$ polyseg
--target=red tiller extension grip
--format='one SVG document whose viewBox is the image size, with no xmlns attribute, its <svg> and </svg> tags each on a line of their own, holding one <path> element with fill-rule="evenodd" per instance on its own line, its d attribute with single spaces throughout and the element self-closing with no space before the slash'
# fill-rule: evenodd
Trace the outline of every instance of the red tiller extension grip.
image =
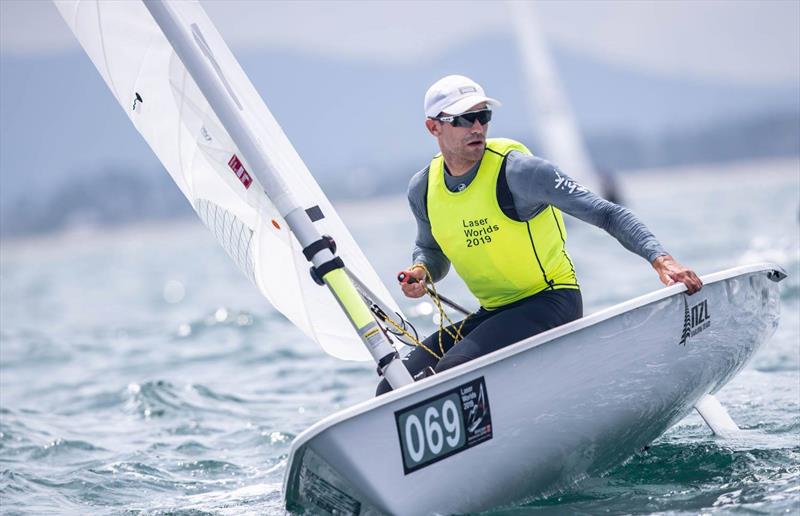
<svg viewBox="0 0 800 516">
<path fill-rule="evenodd" d="M 397 279 L 400 283 L 404 283 L 411 284 L 416 283 L 419 281 L 417 279 L 412 276 L 405 273 L 406 272 L 402 272 L 398 274 Z"/>
</svg>

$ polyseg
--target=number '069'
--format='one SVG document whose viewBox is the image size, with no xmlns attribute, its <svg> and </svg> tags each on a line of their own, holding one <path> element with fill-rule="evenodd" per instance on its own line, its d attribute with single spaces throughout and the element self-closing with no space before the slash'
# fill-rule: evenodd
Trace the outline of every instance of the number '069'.
<svg viewBox="0 0 800 516">
<path fill-rule="evenodd" d="M 491 411 L 484 379 L 480 377 L 394 412 L 403 470 L 406 475 L 452 456 L 491 439 L 492 433 Z"/>
<path fill-rule="evenodd" d="M 457 406 L 452 399 L 446 399 L 441 407 L 441 412 L 434 406 L 430 406 L 425 409 L 422 422 L 416 414 L 411 414 L 406 418 L 404 431 L 407 451 L 413 462 L 418 463 L 429 455 L 429 460 L 443 453 L 447 453 L 458 446 L 461 441 L 461 423 Z"/>
</svg>

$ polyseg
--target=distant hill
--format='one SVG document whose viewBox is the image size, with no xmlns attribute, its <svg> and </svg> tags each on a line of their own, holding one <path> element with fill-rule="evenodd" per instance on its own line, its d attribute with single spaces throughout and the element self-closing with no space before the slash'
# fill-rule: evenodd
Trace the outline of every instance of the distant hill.
<svg viewBox="0 0 800 516">
<path fill-rule="evenodd" d="M 404 191 L 409 177 L 425 163 L 436 147 L 422 127 L 422 95 L 431 82 L 448 72 L 471 75 L 505 103 L 493 120 L 492 134 L 511 136 L 536 144 L 530 129 L 528 106 L 513 40 L 500 35 L 467 44 L 437 60 L 402 66 L 336 60 L 281 50 L 237 53 L 239 60 L 289 137 L 329 195 L 351 197 Z M 2 235 L 60 227 L 70 219 L 48 211 L 83 205 L 87 208 L 71 212 L 73 217 L 104 221 L 143 217 L 147 213 L 169 216 L 188 211 L 169 207 L 170 202 L 179 202 L 180 195 L 114 99 L 84 53 L 71 53 L 63 56 L 21 59 L 7 56 L 0 57 L 0 229 Z M 773 87 L 693 81 L 656 76 L 556 49 L 555 59 L 595 160 L 603 166 L 622 169 L 700 161 L 713 161 L 800 153 L 800 86 L 795 84 Z M 162 200 L 125 203 L 124 215 L 104 212 L 121 208 L 107 200 L 132 195 Z M 151 194 L 164 189 L 173 193 L 162 198 Z M 73 199 L 65 205 L 55 200 Z"/>
</svg>

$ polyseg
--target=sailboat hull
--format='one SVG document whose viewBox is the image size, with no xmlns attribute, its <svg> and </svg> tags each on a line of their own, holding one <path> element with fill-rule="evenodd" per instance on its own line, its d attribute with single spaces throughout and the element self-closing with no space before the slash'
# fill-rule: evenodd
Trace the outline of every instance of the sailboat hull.
<svg viewBox="0 0 800 516">
<path fill-rule="evenodd" d="M 682 285 L 666 288 L 559 327 L 450 370 L 330 416 L 298 436 L 292 446 L 285 481 L 286 508 L 318 514 L 386 514 L 411 515 L 474 512 L 558 491 L 587 476 L 599 475 L 627 460 L 688 414 L 703 395 L 716 392 L 741 369 L 778 326 L 780 304 L 778 282 L 786 275 L 780 267 L 768 263 L 728 270 L 702 278 L 706 286 L 696 295 L 687 296 Z"/>
</svg>

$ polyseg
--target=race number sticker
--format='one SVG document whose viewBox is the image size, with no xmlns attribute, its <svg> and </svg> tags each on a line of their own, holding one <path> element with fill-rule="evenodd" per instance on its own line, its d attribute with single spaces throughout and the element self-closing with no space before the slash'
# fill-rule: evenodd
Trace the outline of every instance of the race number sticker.
<svg viewBox="0 0 800 516">
<path fill-rule="evenodd" d="M 493 438 L 489 401 L 484 379 L 480 377 L 456 388 L 399 411 L 395 415 L 403 461 L 404 471 L 407 474 Z"/>
</svg>

